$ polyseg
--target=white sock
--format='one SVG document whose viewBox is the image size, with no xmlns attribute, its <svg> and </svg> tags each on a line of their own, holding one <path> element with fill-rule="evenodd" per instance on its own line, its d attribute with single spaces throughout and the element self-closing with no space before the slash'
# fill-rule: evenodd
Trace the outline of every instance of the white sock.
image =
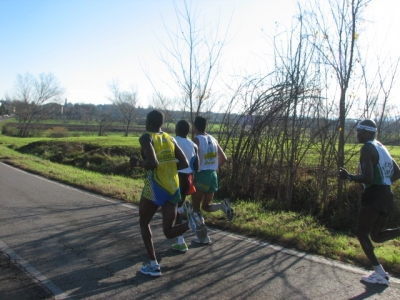
<svg viewBox="0 0 400 300">
<path fill-rule="evenodd" d="M 158 263 L 157 260 L 152 261 L 154 260 L 150 260 L 150 266 L 154 266 L 159 264 Z"/>
<path fill-rule="evenodd" d="M 211 212 L 216 212 L 214 211 L 222 210 L 222 203 L 212 203 L 214 204 L 210 204 L 209 208 Z"/>
<path fill-rule="evenodd" d="M 381 275 L 383 276 L 387 276 L 387 275 L 381 264 L 380 265 L 374 266 L 373 267 L 375 271 L 376 272 Z"/>
<path fill-rule="evenodd" d="M 181 245 L 185 243 L 184 238 L 183 236 L 178 236 L 178 244 Z"/>
</svg>

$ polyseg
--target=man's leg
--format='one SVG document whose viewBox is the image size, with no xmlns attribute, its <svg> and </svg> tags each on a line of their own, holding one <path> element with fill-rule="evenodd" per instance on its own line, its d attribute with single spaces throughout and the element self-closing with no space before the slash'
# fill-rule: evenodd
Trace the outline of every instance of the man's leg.
<svg viewBox="0 0 400 300">
<path fill-rule="evenodd" d="M 201 207 L 204 211 L 209 212 L 215 212 L 219 210 L 223 211 L 229 222 L 234 218 L 234 212 L 231 206 L 229 199 L 225 199 L 219 203 L 213 203 L 214 194 L 218 189 L 218 177 L 216 171 L 211 171 L 213 172 L 207 173 L 209 176 L 207 183 L 209 189 L 205 192 L 201 203 Z"/>
<path fill-rule="evenodd" d="M 182 207 L 186 199 L 186 195 L 188 188 L 189 183 L 188 176 L 186 173 L 178 173 L 179 177 L 180 187 L 181 196 L 181 200 L 178 204 L 178 209 Z M 175 224 L 177 225 L 182 224 L 182 216 L 181 218 L 182 208 L 180 211 L 181 213 L 177 213 L 176 218 Z"/>
<path fill-rule="evenodd" d="M 205 211 L 210 212 L 214 212 L 220 210 L 224 213 L 228 220 L 228 221 L 232 221 L 234 217 L 234 211 L 231 206 L 229 199 L 225 198 L 222 202 L 218 203 L 212 203 L 213 201 L 214 193 L 205 193 L 204 199 L 202 203 L 202 209 Z"/>
<path fill-rule="evenodd" d="M 197 188 L 196 192 L 192 195 L 192 201 L 193 211 L 200 212 L 200 210 L 201 204 L 205 195 L 205 192 Z"/>
<path fill-rule="evenodd" d="M 183 207 L 186 199 L 186 193 L 182 190 L 182 186 L 181 188 L 181 198 L 182 200 L 178 203 L 178 207 L 176 215 L 175 223 L 175 227 L 176 226 L 184 223 L 183 222 L 182 214 L 185 214 L 185 218 L 187 218 L 187 213 L 186 210 L 188 209 Z M 183 234 L 182 234 L 178 236 L 177 237 L 177 243 L 172 244 L 172 249 L 183 252 L 187 252 L 188 248 L 184 238 Z"/>
<path fill-rule="evenodd" d="M 139 210 L 141 235 L 150 259 L 150 260 L 155 261 L 156 257 L 152 238 L 152 234 L 150 226 L 150 222 L 158 208 L 153 202 L 147 199 L 142 197 L 140 200 Z"/>
<path fill-rule="evenodd" d="M 212 203 L 214 195 L 214 193 L 205 193 L 204 198 L 204 199 L 202 202 L 202 209 L 207 212 L 214 212 L 220 210 L 222 210 L 222 205 L 220 204 L 214 204 Z"/>
<path fill-rule="evenodd" d="M 382 215 L 380 214 L 377 219 L 375 223 L 372 226 L 370 234 L 373 241 L 377 243 L 382 243 L 386 241 L 391 240 L 400 236 L 400 228 L 390 229 L 385 229 L 388 221 L 388 217 L 386 215 Z"/>
<path fill-rule="evenodd" d="M 377 221 L 379 217 L 379 212 L 371 206 L 361 206 L 359 211 L 358 220 L 357 230 L 356 234 L 362 248 L 364 252 L 374 267 L 380 264 L 374 253 L 374 248 L 371 241 L 368 236 L 372 227 Z"/>
<path fill-rule="evenodd" d="M 188 251 L 188 248 L 183 235 L 179 235 L 177 238 L 177 243 L 172 244 L 172 249 L 182 252 L 184 252 Z M 183 222 L 181 214 L 183 213 L 183 211 L 182 207 L 186 198 L 186 194 L 183 192 L 182 191 L 182 186 L 181 188 L 181 199 L 182 199 L 178 204 L 178 210 L 180 207 L 181 211 L 180 212 L 178 211 L 176 215 L 175 224 L 175 226 L 178 225 L 182 224 Z"/>
<path fill-rule="evenodd" d="M 377 209 L 370 206 L 361 206 L 358 219 L 357 236 L 364 252 L 372 264 L 375 271 L 368 275 L 362 276 L 362 280 L 366 282 L 372 283 L 385 284 L 389 284 L 389 278 L 387 274 L 375 255 L 373 246 L 370 240 L 368 235 L 369 233 L 373 234 L 371 228 L 376 232 L 382 230 L 386 224 L 387 220 L 381 215 Z"/>
<path fill-rule="evenodd" d="M 182 218 L 179 212 L 178 214 L 177 212 L 176 217 L 175 224 L 177 225 L 182 224 Z M 178 203 L 178 208 L 182 207 L 185 200 L 183 198 L 182 201 Z M 181 196 L 182 198 L 182 193 Z"/>
<path fill-rule="evenodd" d="M 184 234 L 189 228 L 189 226 L 187 222 L 182 224 L 174 225 L 176 219 L 177 211 L 177 204 L 174 204 L 168 201 L 162 206 L 163 224 L 163 231 L 166 238 L 170 239 L 175 238 L 179 236 Z"/>
<path fill-rule="evenodd" d="M 207 233 L 207 228 L 205 224 L 204 219 L 200 211 L 200 206 L 203 199 L 205 193 L 199 189 L 198 188 L 194 194 L 192 194 L 192 211 L 190 214 L 188 222 L 183 224 L 189 224 L 190 222 L 192 228 L 191 229 L 195 228 L 195 232 L 196 236 L 200 243 L 201 243 L 205 242 L 208 236 Z"/>
</svg>

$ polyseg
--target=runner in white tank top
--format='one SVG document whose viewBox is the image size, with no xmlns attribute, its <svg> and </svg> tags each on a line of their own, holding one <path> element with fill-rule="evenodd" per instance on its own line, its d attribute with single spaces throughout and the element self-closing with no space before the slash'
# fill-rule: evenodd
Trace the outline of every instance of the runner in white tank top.
<svg viewBox="0 0 400 300">
<path fill-rule="evenodd" d="M 198 170 L 198 162 L 197 147 L 192 141 L 187 138 L 187 136 L 190 130 L 190 124 L 185 120 L 181 120 L 176 123 L 175 131 L 176 135 L 175 140 L 184 153 L 189 163 L 189 167 L 184 169 L 178 170 L 179 181 L 181 196 L 182 201 L 178 203 L 178 212 L 176 220 L 176 224 L 182 224 L 182 220 L 181 216 L 184 212 L 182 206 L 185 202 L 187 195 L 193 194 L 196 190 L 193 181 L 193 171 Z M 177 237 L 177 243 L 172 245 L 172 249 L 182 252 L 186 252 L 188 250 L 188 246 L 185 242 L 183 235 Z"/>
<path fill-rule="evenodd" d="M 223 211 L 229 221 L 233 220 L 234 214 L 229 199 L 225 199 L 220 203 L 212 203 L 213 201 L 214 194 L 218 189 L 218 178 L 216 170 L 221 167 L 227 161 L 227 157 L 216 140 L 210 135 L 205 132 L 207 122 L 205 118 L 198 116 L 194 122 L 194 131 L 196 136 L 192 141 L 198 146 L 199 156 L 199 171 L 194 173 L 194 182 L 196 187 L 196 191 L 192 197 L 193 213 L 198 215 L 200 219 L 204 222 L 204 220 L 201 214 L 201 208 L 205 211 L 210 212 L 214 212 L 219 210 Z M 203 243 L 209 244 L 211 241 L 208 235 Z M 193 242 L 201 242 L 196 237 Z"/>
<path fill-rule="evenodd" d="M 360 143 L 365 144 L 361 147 L 359 164 L 360 166 L 360 174 L 356 175 L 351 175 L 345 168 L 340 168 L 339 175 L 341 179 L 347 179 L 364 185 L 364 189 L 361 197 L 361 204 L 358 215 L 356 235 L 365 254 L 372 264 L 374 271 L 370 274 L 362 276 L 361 280 L 370 283 L 389 284 L 389 275 L 385 271 L 379 262 L 374 252 L 374 248 L 371 240 L 377 243 L 388 241 L 400 236 L 400 228 L 386 229 L 386 225 L 388 221 L 388 216 L 393 206 L 393 193 L 391 189 L 391 184 L 400 178 L 400 170 L 398 165 L 392 158 L 386 148 L 379 142 L 375 139 L 376 125 L 373 120 L 364 120 L 357 125 L 357 137 Z"/>
</svg>

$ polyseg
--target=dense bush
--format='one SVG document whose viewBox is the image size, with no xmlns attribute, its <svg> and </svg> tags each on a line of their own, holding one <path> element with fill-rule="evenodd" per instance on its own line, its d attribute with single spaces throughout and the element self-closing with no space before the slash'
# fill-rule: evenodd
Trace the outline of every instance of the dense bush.
<svg viewBox="0 0 400 300">
<path fill-rule="evenodd" d="M 19 131 L 20 130 L 16 128 L 11 126 L 7 126 L 7 124 L 6 124 L 2 126 L 2 133 L 3 135 L 14 136 L 18 136 Z"/>
<path fill-rule="evenodd" d="M 335 185 L 337 178 L 337 174 L 332 172 L 328 181 L 329 187 L 328 196 L 325 207 L 321 198 L 321 191 L 318 189 L 316 177 L 318 172 L 304 168 L 299 170 L 299 175 L 296 179 L 293 189 L 293 194 L 292 203 L 290 211 L 299 212 L 309 215 L 315 216 L 320 222 L 335 230 L 354 232 L 356 224 L 362 189 L 360 184 L 345 182 L 344 199 L 342 204 L 338 205 L 335 193 L 336 192 Z M 272 210 L 277 211 L 286 210 L 284 197 L 287 187 L 282 183 L 278 188 L 274 179 L 277 175 L 271 176 L 271 180 L 264 180 L 262 185 L 257 185 L 254 179 L 259 173 L 258 168 L 246 167 L 246 176 L 242 176 L 238 182 L 232 183 L 231 179 L 233 171 L 231 163 L 227 163 L 219 172 L 219 181 L 220 187 L 216 194 L 216 198 L 221 198 L 229 197 L 233 200 L 238 199 L 251 199 L 262 203 L 266 210 Z M 400 199 L 396 198 L 395 208 L 392 213 L 389 220 L 388 226 L 396 226 L 400 225 Z M 400 196 L 400 192 L 398 188 L 399 184 L 393 186 L 395 195 Z"/>
<path fill-rule="evenodd" d="M 88 144 L 84 144 L 77 142 L 38 141 L 19 148 L 18 152 L 34 155 L 58 163 L 70 165 L 84 169 L 106 174 L 112 174 L 132 177 L 136 178 L 142 174 L 141 169 L 131 169 L 129 165 L 129 156 L 139 156 L 139 150 L 132 147 L 123 147 L 119 146 L 107 147 L 103 147 L 96 145 Z"/>
</svg>

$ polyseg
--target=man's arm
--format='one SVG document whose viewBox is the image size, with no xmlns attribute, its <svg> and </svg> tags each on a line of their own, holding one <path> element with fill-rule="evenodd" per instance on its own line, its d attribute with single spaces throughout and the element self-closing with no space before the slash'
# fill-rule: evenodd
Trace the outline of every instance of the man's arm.
<svg viewBox="0 0 400 300">
<path fill-rule="evenodd" d="M 368 144 L 364 144 L 360 151 L 360 162 L 362 174 L 356 175 L 351 175 L 346 169 L 342 168 L 339 169 L 339 177 L 344 180 L 349 179 L 350 181 L 354 181 L 360 183 L 368 184 L 373 182 L 373 159 L 372 159 L 374 154 L 375 148 L 370 148 L 374 146 Z"/>
<path fill-rule="evenodd" d="M 199 160 L 198 151 L 198 147 L 194 142 L 195 158 L 193 165 L 194 171 L 196 171 L 197 172 L 199 168 Z"/>
<path fill-rule="evenodd" d="M 373 182 L 373 155 L 375 150 L 374 146 L 369 144 L 364 144 L 366 145 L 363 145 L 360 151 L 360 159 L 361 171 L 362 173 L 358 175 L 350 175 L 350 179 L 353 181 L 360 183 L 369 184 Z"/>
<path fill-rule="evenodd" d="M 223 166 L 226 162 L 227 161 L 227 157 L 223 150 L 222 149 L 219 144 L 217 145 L 218 151 L 218 166 L 219 168 Z"/>
<path fill-rule="evenodd" d="M 180 170 L 184 169 L 189 167 L 189 164 L 187 159 L 183 151 L 182 150 L 178 145 L 174 139 L 175 149 L 175 157 L 178 161 L 177 162 L 177 169 Z"/>
<path fill-rule="evenodd" d="M 400 177 L 400 170 L 398 164 L 393 160 L 392 159 L 393 164 L 393 168 L 394 172 L 391 178 L 392 183 L 393 182 L 399 179 Z"/>
<path fill-rule="evenodd" d="M 148 134 L 143 134 L 139 139 L 139 140 L 141 147 L 141 152 L 142 152 L 145 159 L 141 161 L 139 158 L 135 157 L 131 158 L 131 165 L 145 168 L 147 170 L 151 170 L 157 168 L 157 167 L 159 163 L 156 156 L 154 149 L 152 145 L 152 140 L 150 135 Z"/>
<path fill-rule="evenodd" d="M 197 147 L 199 147 L 199 139 L 196 137 L 194 137 L 192 141 L 194 142 Z"/>
</svg>

